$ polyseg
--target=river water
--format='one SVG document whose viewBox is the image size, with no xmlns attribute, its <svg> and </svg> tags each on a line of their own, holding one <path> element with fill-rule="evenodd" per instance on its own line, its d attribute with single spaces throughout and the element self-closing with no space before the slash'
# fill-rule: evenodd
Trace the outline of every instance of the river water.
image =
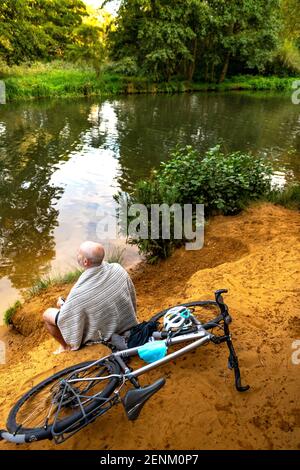
<svg viewBox="0 0 300 470">
<path fill-rule="evenodd" d="M 113 207 L 113 194 L 120 188 L 127 190 L 140 178 L 147 176 L 153 167 L 157 167 L 161 161 L 166 160 L 176 144 L 190 144 L 202 151 L 221 142 L 226 150 L 246 150 L 258 154 L 264 153 L 273 162 L 274 178 L 280 184 L 300 177 L 300 106 L 292 105 L 290 95 L 235 92 L 200 94 L 127 96 L 109 99 L 48 101 L 0 105 L 0 312 L 20 296 L 22 289 L 31 286 L 37 277 L 48 273 L 65 272 L 76 266 L 76 250 L 81 241 L 88 239 L 97 239 L 97 225 L 106 209 Z M 125 255 L 125 262 L 128 266 L 137 260 L 137 252 L 128 246 Z M 109 252 L 117 242 L 111 241 L 106 245 Z"/>
</svg>

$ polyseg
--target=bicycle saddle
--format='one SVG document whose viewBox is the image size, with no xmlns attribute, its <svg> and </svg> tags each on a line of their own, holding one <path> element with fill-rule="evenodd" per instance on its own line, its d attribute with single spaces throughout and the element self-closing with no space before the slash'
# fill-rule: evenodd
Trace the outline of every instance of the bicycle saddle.
<svg viewBox="0 0 300 470">
<path fill-rule="evenodd" d="M 163 387 L 166 381 L 165 378 L 161 378 L 152 384 L 146 387 L 142 387 L 138 389 L 133 389 L 128 391 L 122 401 L 124 407 L 129 420 L 136 420 L 138 417 L 144 405 L 149 398 L 160 389 Z"/>
</svg>

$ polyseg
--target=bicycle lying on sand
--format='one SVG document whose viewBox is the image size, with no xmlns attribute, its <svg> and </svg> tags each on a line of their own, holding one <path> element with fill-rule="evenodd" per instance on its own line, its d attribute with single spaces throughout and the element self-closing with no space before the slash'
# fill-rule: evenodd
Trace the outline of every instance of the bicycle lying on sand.
<svg viewBox="0 0 300 470">
<path fill-rule="evenodd" d="M 137 378 L 148 372 L 210 342 L 217 344 L 226 343 L 229 349 L 229 368 L 234 370 L 236 389 L 240 392 L 248 391 L 249 386 L 242 386 L 238 361 L 232 342 L 229 327 L 232 320 L 222 296 L 227 290 L 223 289 L 215 292 L 215 300 L 190 302 L 159 312 L 150 320 L 160 322 L 163 318 L 163 326 L 158 322 L 158 328 L 145 345 L 119 351 L 97 360 L 74 365 L 57 373 L 38 384 L 22 396 L 10 411 L 7 421 L 7 430 L 0 431 L 0 437 L 7 441 L 20 444 L 52 438 L 56 443 L 61 443 L 116 405 L 121 402 L 129 420 L 137 419 L 145 402 L 165 384 L 165 379 L 161 378 L 149 386 L 141 387 Z M 200 320 L 204 310 L 208 310 L 216 308 L 220 311 L 217 317 L 205 323 Z M 129 368 L 128 359 L 137 356 L 149 363 L 135 370 Z M 167 353 L 168 348 L 183 343 L 189 343 L 171 353 Z M 184 321 L 176 326 L 178 314 L 169 313 L 177 309 Z M 130 384 L 134 386 L 121 396 L 124 386 Z M 173 327 L 166 330 L 166 322 L 173 322 Z M 215 329 L 221 330 L 223 334 L 214 334 Z"/>
</svg>

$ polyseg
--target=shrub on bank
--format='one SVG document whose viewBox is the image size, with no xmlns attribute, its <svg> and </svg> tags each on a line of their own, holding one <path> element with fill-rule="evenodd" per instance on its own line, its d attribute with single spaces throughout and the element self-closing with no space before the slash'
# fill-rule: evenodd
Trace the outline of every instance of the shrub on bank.
<svg viewBox="0 0 300 470">
<path fill-rule="evenodd" d="M 152 223 L 150 208 L 152 204 L 166 204 L 170 206 L 176 203 L 183 208 L 184 204 L 204 204 L 206 217 L 216 214 L 236 214 L 252 201 L 257 200 L 271 191 L 271 176 L 272 170 L 271 166 L 265 159 L 240 152 L 236 152 L 229 154 L 224 154 L 219 145 L 201 155 L 190 146 L 183 149 L 178 148 L 171 155 L 171 159 L 160 166 L 148 180 L 138 182 L 136 186 L 126 198 L 128 206 L 135 204 L 141 204 L 147 207 L 148 213 L 148 218 L 146 222 L 149 235 Z M 138 246 L 140 253 L 145 255 L 149 262 L 154 262 L 161 258 L 167 258 L 175 247 L 183 244 L 186 240 L 174 240 L 174 215 L 171 211 L 170 218 L 171 229 L 169 241 L 161 238 L 161 216 L 159 221 L 160 225 L 160 239 L 133 238 L 127 233 L 129 243 Z M 119 193 L 115 198 L 121 207 L 123 194 Z M 127 215 L 127 225 L 132 222 L 133 218 Z"/>
<path fill-rule="evenodd" d="M 270 186 L 272 169 L 270 164 L 263 158 L 240 152 L 236 152 L 229 154 L 224 154 L 221 150 L 220 146 L 216 146 L 201 156 L 191 147 L 174 151 L 170 161 L 161 164 L 161 167 L 157 174 L 157 179 L 164 192 L 172 186 L 177 201 L 181 204 L 204 204 L 206 216 L 217 213 L 234 214 L 244 208 L 247 203 L 258 198 L 269 190 Z"/>
</svg>

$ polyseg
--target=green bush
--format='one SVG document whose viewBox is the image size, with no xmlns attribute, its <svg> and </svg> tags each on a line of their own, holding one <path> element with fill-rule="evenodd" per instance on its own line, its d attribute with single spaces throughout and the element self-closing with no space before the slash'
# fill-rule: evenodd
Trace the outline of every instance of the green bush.
<svg viewBox="0 0 300 470">
<path fill-rule="evenodd" d="M 103 68 L 105 72 L 118 74 L 124 76 L 135 76 L 139 74 L 139 69 L 137 65 L 136 61 L 134 57 L 124 57 L 124 58 L 119 60 L 119 61 L 106 64 Z"/>
<path fill-rule="evenodd" d="M 142 204 L 148 208 L 148 231 L 150 235 L 151 219 L 150 208 L 152 204 L 166 204 L 170 207 L 177 202 L 182 208 L 184 204 L 204 204 L 206 217 L 216 214 L 236 214 L 246 206 L 251 201 L 259 199 L 264 195 L 270 192 L 272 168 L 264 159 L 240 152 L 231 153 L 227 155 L 222 152 L 219 145 L 207 151 L 202 157 L 193 147 L 179 148 L 172 153 L 169 161 L 161 164 L 160 168 L 152 173 L 151 177 L 147 180 L 138 182 L 136 186 L 127 197 L 127 203 L 129 207 L 133 204 Z M 145 255 L 149 262 L 154 262 L 161 258 L 167 258 L 172 252 L 173 248 L 183 244 L 186 240 L 174 240 L 174 215 L 171 211 L 170 221 L 171 225 L 170 241 L 161 238 L 157 240 L 140 238 L 134 239 L 127 232 L 128 243 L 137 245 L 141 254 Z M 123 194 L 119 193 L 115 198 L 121 207 Z M 133 218 L 127 217 L 127 225 L 131 222 Z"/>
<path fill-rule="evenodd" d="M 262 158 L 240 152 L 236 152 L 228 155 L 222 153 L 219 145 L 207 151 L 202 158 L 193 148 L 179 149 L 173 152 L 171 160 L 162 164 L 157 176 L 159 183 L 166 192 L 172 185 L 172 191 L 176 193 L 176 202 L 183 204 L 189 203 L 194 204 L 204 204 L 206 216 L 217 213 L 232 214 L 239 212 L 249 202 L 258 198 L 269 190 L 272 170 L 270 165 Z"/>
<path fill-rule="evenodd" d="M 148 215 L 148 219 L 140 226 L 140 230 L 146 229 L 149 235 L 148 239 L 141 238 L 136 239 L 131 237 L 127 230 L 122 230 L 122 234 L 127 236 L 127 243 L 138 246 L 139 253 L 145 256 L 146 260 L 151 264 L 156 262 L 160 259 L 165 259 L 169 257 L 175 247 L 179 247 L 183 241 L 174 239 L 174 213 L 170 214 L 170 224 L 171 228 L 170 235 L 170 240 L 166 240 L 161 237 L 157 240 L 150 238 L 151 228 L 152 223 L 151 216 L 151 204 L 166 204 L 171 207 L 176 202 L 176 194 L 170 187 L 167 192 L 154 175 L 150 180 L 137 182 L 134 190 L 130 195 L 119 192 L 115 197 L 119 205 L 119 210 L 122 219 L 124 216 L 122 213 L 123 207 L 123 203 L 126 202 L 128 208 L 133 204 L 143 204 L 147 209 Z M 126 211 L 126 216 L 127 228 L 135 217 L 128 216 Z M 161 230 L 161 218 L 160 216 L 159 225 Z"/>
</svg>

